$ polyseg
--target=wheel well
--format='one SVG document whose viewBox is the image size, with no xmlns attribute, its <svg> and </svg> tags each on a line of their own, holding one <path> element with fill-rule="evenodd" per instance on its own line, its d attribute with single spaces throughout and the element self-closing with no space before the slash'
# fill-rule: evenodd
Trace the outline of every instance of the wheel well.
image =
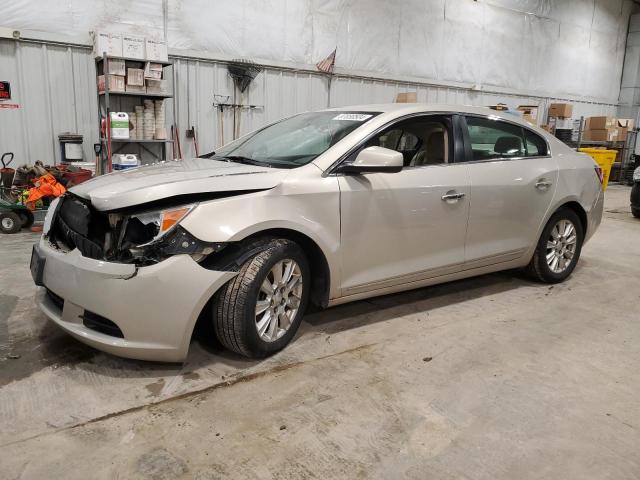
<svg viewBox="0 0 640 480">
<path fill-rule="evenodd" d="M 294 230 L 286 229 L 268 229 L 256 233 L 242 240 L 242 243 L 251 242 L 262 237 L 282 238 L 290 240 L 297 243 L 302 248 L 306 255 L 311 269 L 311 286 L 310 301 L 315 305 L 324 308 L 328 305 L 330 282 L 330 272 L 328 263 L 323 251 L 316 242 L 306 235 Z"/>
<path fill-rule="evenodd" d="M 557 210 L 559 210 L 562 208 L 567 208 L 573 211 L 579 217 L 584 235 L 586 235 L 588 224 L 587 214 L 583 208 L 579 203 L 574 201 L 570 201 L 560 206 Z"/>
</svg>

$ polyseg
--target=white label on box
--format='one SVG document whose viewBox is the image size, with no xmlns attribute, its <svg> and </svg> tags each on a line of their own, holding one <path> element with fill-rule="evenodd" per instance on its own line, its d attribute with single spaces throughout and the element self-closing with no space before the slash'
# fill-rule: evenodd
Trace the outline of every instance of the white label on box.
<svg viewBox="0 0 640 480">
<path fill-rule="evenodd" d="M 354 121 L 361 122 L 368 119 L 372 117 L 374 115 L 366 114 L 343 113 L 338 115 L 332 118 L 334 119 L 331 120 L 350 121 Z"/>
<path fill-rule="evenodd" d="M 123 56 L 128 58 L 144 60 L 145 58 L 145 38 L 140 36 L 130 35 L 128 34 L 123 36 Z"/>
</svg>

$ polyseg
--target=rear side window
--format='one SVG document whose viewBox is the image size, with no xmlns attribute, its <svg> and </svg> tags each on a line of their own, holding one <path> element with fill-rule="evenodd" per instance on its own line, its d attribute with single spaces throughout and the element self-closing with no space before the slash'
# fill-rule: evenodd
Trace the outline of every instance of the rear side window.
<svg viewBox="0 0 640 480">
<path fill-rule="evenodd" d="M 472 117 L 468 116 L 466 119 L 472 151 L 474 161 L 487 160 L 498 158 L 521 157 L 526 156 L 525 144 L 523 136 L 523 129 L 516 125 L 489 118 Z"/>
<path fill-rule="evenodd" d="M 524 130 L 525 134 L 526 146 L 526 150 L 527 156 L 546 156 L 548 153 L 548 149 L 546 141 L 542 137 L 535 133 L 525 128 Z"/>
</svg>

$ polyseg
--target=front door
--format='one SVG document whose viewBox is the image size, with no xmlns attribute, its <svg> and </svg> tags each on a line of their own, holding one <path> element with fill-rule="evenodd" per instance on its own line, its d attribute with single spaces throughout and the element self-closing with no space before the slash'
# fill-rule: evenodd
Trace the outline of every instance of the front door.
<svg viewBox="0 0 640 480">
<path fill-rule="evenodd" d="M 550 156 L 546 140 L 531 130 L 493 117 L 466 116 L 466 140 L 470 180 L 470 210 L 466 246 L 466 269 L 518 259 L 538 241 L 537 234 L 551 203 L 557 183 L 558 171 L 556 160 Z"/>
<path fill-rule="evenodd" d="M 453 164 L 454 148 L 454 133 L 451 118 L 446 116 L 419 116 L 398 122 L 372 137 L 361 148 L 376 145 L 396 150 L 404 155 L 405 166 L 400 173 L 376 173 L 339 176 L 341 214 L 342 294 L 345 296 L 411 282 L 460 270 L 464 261 L 464 246 L 469 208 L 469 189 L 468 164 Z"/>
</svg>

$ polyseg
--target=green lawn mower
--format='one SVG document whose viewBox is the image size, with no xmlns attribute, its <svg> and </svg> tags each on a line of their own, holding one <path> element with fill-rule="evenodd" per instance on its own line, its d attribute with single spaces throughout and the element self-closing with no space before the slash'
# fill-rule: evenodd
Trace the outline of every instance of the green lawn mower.
<svg viewBox="0 0 640 480">
<path fill-rule="evenodd" d="M 15 174 L 15 170 L 7 167 L 13 160 L 14 154 L 9 152 L 2 155 L 1 159 L 2 167 L 0 170 L 0 177 L 1 181 L 0 186 L 1 193 L 0 200 L 0 232 L 8 234 L 19 232 L 23 228 L 30 228 L 34 222 L 34 216 L 32 211 L 22 204 L 13 202 L 8 200 L 11 196 L 6 193 L 10 193 Z M 8 161 L 4 161 L 6 157 L 10 157 Z"/>
</svg>

